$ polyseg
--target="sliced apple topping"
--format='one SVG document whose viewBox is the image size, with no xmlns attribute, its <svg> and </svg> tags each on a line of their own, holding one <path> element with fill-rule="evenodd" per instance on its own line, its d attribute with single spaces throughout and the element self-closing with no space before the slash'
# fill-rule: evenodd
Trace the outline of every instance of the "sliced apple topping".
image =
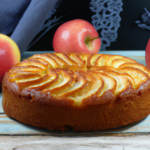
<svg viewBox="0 0 150 150">
<path fill-rule="evenodd" d="M 85 65 L 85 61 L 80 58 L 78 53 L 68 53 L 67 56 L 77 63 L 78 63 L 79 66 L 84 66 Z"/>
<path fill-rule="evenodd" d="M 118 69 L 120 69 L 126 67 L 131 67 L 139 69 L 146 73 L 150 78 L 150 70 L 145 66 L 141 64 L 137 63 L 125 63 L 121 65 L 120 65 Z"/>
<path fill-rule="evenodd" d="M 68 98 L 70 98 L 75 100 L 74 105 L 81 105 L 82 101 L 83 100 L 88 98 L 92 96 L 92 97 L 97 96 L 97 92 L 98 94 L 102 89 L 104 85 L 103 82 L 104 81 L 100 78 L 101 77 L 92 72 L 90 72 L 86 73 L 85 74 L 83 73 L 81 74 L 85 76 L 87 80 L 87 84 L 84 88 L 83 86 L 83 91 L 78 93 L 79 94 L 75 93 L 77 94 Z"/>
<path fill-rule="evenodd" d="M 31 57 L 32 58 L 41 58 L 45 60 L 54 68 L 60 68 L 60 66 L 58 62 L 53 59 L 53 58 L 48 56 L 44 54 L 40 55 L 41 54 L 36 54 Z"/>
<path fill-rule="evenodd" d="M 58 75 L 58 79 L 57 82 L 56 82 L 52 85 L 43 90 L 45 92 L 49 92 L 53 95 L 58 95 L 62 93 L 72 87 L 75 82 L 75 75 L 74 77 L 73 72 L 65 70 L 59 69 L 60 70 L 56 70 L 56 74 Z"/>
<path fill-rule="evenodd" d="M 36 60 L 27 59 L 17 64 L 16 66 L 35 66 L 39 67 L 43 69 L 46 69 L 47 67 L 47 65 L 43 64 L 43 63 Z"/>
<path fill-rule="evenodd" d="M 134 79 L 135 83 L 135 88 L 138 88 L 141 84 L 149 79 L 149 76 L 145 73 L 139 69 L 132 67 L 126 67 L 119 69 L 119 72 L 122 73 L 127 73 L 128 74 Z"/>
<path fill-rule="evenodd" d="M 50 66 L 51 64 L 49 62 L 42 58 L 36 57 L 37 58 L 33 57 L 35 58 L 30 57 L 29 59 L 33 61 L 37 61 L 45 65 L 46 66 Z"/>
<path fill-rule="evenodd" d="M 117 59 L 113 60 L 111 66 L 117 68 L 121 65 L 127 63 L 137 63 L 135 60 L 123 58 L 124 59 Z"/>
<path fill-rule="evenodd" d="M 11 82 L 22 83 L 22 82 L 26 82 L 39 79 L 40 77 L 41 79 L 41 74 L 37 73 L 26 73 L 22 74 L 18 74 L 20 75 L 16 74 L 16 76 L 12 76 L 10 79 Z"/>
<path fill-rule="evenodd" d="M 29 90 L 41 91 L 45 93 L 48 92 L 54 97 L 61 97 L 74 100 L 74 105 L 78 106 L 84 104 L 82 105 L 90 104 L 89 98 L 93 99 L 97 98 L 97 101 L 95 101 L 95 104 L 100 104 L 101 98 L 103 96 L 108 92 L 113 99 L 121 94 L 125 91 L 127 92 L 134 88 L 135 89 L 139 88 L 141 84 L 145 82 L 149 79 L 150 75 L 150 70 L 142 64 L 138 64 L 136 61 L 129 58 L 118 55 L 98 54 L 71 53 L 66 54 L 60 53 L 55 53 L 51 54 L 36 54 L 28 59 L 23 61 L 12 68 L 9 72 L 9 81 L 18 84 L 19 88 L 23 91 L 31 91 Z M 105 98 L 109 101 L 109 97 Z"/>
<path fill-rule="evenodd" d="M 81 75 L 77 72 L 75 72 L 76 79 L 74 80 L 76 81 L 72 87 L 67 90 L 63 93 L 61 93 L 61 96 L 67 96 L 65 97 L 75 96 L 77 94 L 82 93 L 83 88 L 87 85 L 87 81 L 85 77 Z"/>
<path fill-rule="evenodd" d="M 102 71 L 98 71 L 94 73 L 98 74 L 97 75 L 101 77 L 104 83 L 104 86 L 102 90 L 98 92 L 97 96 L 98 94 L 98 97 L 102 96 L 105 92 L 109 90 L 112 91 L 113 94 L 116 88 L 117 84 L 117 83 L 115 79 L 109 75 L 105 73 Z"/>
<path fill-rule="evenodd" d="M 37 76 L 39 79 L 39 74 L 40 74 L 45 70 L 36 66 L 15 66 L 17 67 L 13 67 L 11 70 L 10 78 L 9 81 L 12 82 L 16 81 L 17 83 L 17 79 L 19 76 L 20 80 L 23 80 L 26 75 L 26 79 L 29 74 L 32 76 Z M 30 79 L 31 81 L 31 78 Z"/>
<path fill-rule="evenodd" d="M 106 66 L 106 63 L 108 59 L 110 56 L 111 55 L 103 54 L 99 57 L 98 58 L 95 63 L 96 66 Z"/>
<path fill-rule="evenodd" d="M 23 81 L 18 83 L 20 87 L 25 88 L 34 89 L 38 91 L 38 90 L 42 90 L 46 88 L 45 87 L 49 84 L 51 84 L 55 81 L 57 81 L 57 75 L 56 73 L 52 71 L 48 71 L 46 74 L 41 76 L 42 77 L 38 79 L 34 79 L 34 78 L 31 80 L 24 82 Z"/>
<path fill-rule="evenodd" d="M 90 66 L 94 66 L 96 61 L 102 54 L 93 54 L 88 58 L 87 65 Z"/>
<path fill-rule="evenodd" d="M 76 65 L 77 67 L 78 63 L 79 62 L 76 62 L 66 55 L 67 54 L 61 53 L 53 53 L 56 55 L 64 61 L 66 62 L 66 64 L 75 66 Z"/>
<path fill-rule="evenodd" d="M 90 55 L 91 54 L 84 53 L 80 53 L 79 56 L 85 63 L 86 65 L 87 63 L 87 61 Z"/>
<path fill-rule="evenodd" d="M 113 61 L 116 60 L 120 60 L 125 57 L 118 55 L 110 55 L 107 60 L 106 62 L 106 66 L 111 66 Z"/>
<path fill-rule="evenodd" d="M 43 69 L 36 66 L 16 66 L 18 67 L 13 67 L 11 71 L 11 73 L 18 72 L 18 71 L 25 72 L 42 72 L 43 70 Z"/>
<path fill-rule="evenodd" d="M 78 76 L 82 77 L 80 76 L 84 77 L 77 81 L 80 81 L 81 81 L 81 84 L 77 84 L 79 83 L 77 82 L 78 83 L 73 85 L 76 86 L 71 90 L 74 92 L 69 91 L 71 92 L 68 92 L 67 97 L 75 100 L 76 101 L 78 97 L 79 97 L 89 90 L 91 85 L 91 81 L 90 83 L 87 78 L 82 74 L 82 75 L 77 76 L 80 77 Z"/>
<path fill-rule="evenodd" d="M 114 78 L 116 80 L 117 84 L 114 94 L 116 97 L 123 91 L 125 90 L 130 86 L 130 82 L 129 82 L 128 78 L 124 77 L 122 73 L 122 75 L 119 73 L 115 71 L 107 71 L 106 73 L 110 76 Z"/>
<path fill-rule="evenodd" d="M 44 54 L 47 56 L 53 59 L 59 64 L 60 68 L 65 68 L 63 67 L 68 66 L 68 62 L 67 64 L 66 61 L 65 61 L 60 57 L 55 54 L 56 53 L 53 53 L 49 54 Z"/>
</svg>

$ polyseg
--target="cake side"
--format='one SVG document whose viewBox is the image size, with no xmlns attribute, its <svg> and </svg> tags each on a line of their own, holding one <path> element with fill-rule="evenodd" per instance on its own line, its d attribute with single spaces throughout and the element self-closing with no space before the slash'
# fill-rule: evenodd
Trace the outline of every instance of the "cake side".
<svg viewBox="0 0 150 150">
<path fill-rule="evenodd" d="M 102 130 L 106 129 L 115 128 L 133 123 L 138 121 L 146 117 L 150 112 L 150 93 L 149 95 L 150 87 L 150 80 L 140 87 L 136 93 L 130 95 L 126 94 L 126 97 L 118 97 L 115 102 L 110 102 L 102 104 L 97 105 L 85 106 L 62 106 L 64 105 L 58 106 L 48 104 L 44 104 L 39 102 L 33 101 L 28 101 L 28 99 L 19 96 L 9 92 L 6 87 L 3 86 L 3 107 L 4 111 L 8 117 L 14 118 L 19 121 L 36 127 L 45 128 L 50 130 L 63 131 L 71 130 L 76 131 L 89 131 L 102 129 Z M 91 98 L 91 102 L 96 100 Z"/>
<path fill-rule="evenodd" d="M 2 85 L 3 97 L 2 102 L 4 111 L 7 116 L 14 118 L 19 121 L 25 123 L 38 127 L 40 127 L 52 130 L 57 130 L 65 131 L 72 128 L 75 131 L 89 131 L 93 130 L 115 128 L 135 122 L 140 120 L 147 116 L 150 112 L 150 70 L 146 67 L 129 58 L 117 55 L 96 54 L 90 55 L 91 54 L 75 53 L 66 54 L 58 53 L 54 53 L 52 54 L 36 54 L 18 64 L 5 74 Z"/>
</svg>

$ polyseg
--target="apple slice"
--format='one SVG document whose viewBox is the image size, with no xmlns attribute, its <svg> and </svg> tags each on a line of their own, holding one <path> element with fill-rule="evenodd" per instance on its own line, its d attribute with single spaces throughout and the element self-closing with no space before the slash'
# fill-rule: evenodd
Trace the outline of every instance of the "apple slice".
<svg viewBox="0 0 150 150">
<path fill-rule="evenodd" d="M 150 39 L 149 39 L 146 47 L 145 58 L 146 62 L 146 66 L 150 69 Z"/>
</svg>

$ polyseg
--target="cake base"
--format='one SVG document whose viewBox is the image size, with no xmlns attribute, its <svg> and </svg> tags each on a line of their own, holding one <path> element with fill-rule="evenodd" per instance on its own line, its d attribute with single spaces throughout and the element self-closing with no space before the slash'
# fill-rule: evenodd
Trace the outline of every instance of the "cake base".
<svg viewBox="0 0 150 150">
<path fill-rule="evenodd" d="M 149 93 L 150 89 L 149 84 L 150 80 L 148 82 L 142 85 L 139 89 L 137 94 L 122 98 L 118 98 L 115 102 L 110 103 L 106 103 L 98 105 L 84 106 L 80 107 L 74 106 L 57 106 L 46 104 L 41 103 L 26 99 L 25 97 L 21 97 L 8 90 L 7 87 L 2 86 L 2 97 L 3 95 L 2 102 L 4 111 L 8 117 L 12 117 L 21 122 L 37 127 L 44 128 L 55 131 L 65 131 L 69 130 L 78 131 L 89 131 L 94 130 L 115 128 L 139 121 L 145 117 L 150 114 L 150 95 Z"/>
</svg>

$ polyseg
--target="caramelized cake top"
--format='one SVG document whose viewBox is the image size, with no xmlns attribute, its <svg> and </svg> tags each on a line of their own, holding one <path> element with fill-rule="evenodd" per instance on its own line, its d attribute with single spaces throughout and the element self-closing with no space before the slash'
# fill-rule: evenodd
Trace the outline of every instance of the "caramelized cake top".
<svg viewBox="0 0 150 150">
<path fill-rule="evenodd" d="M 47 53 L 45 54 L 36 54 L 28 59 L 24 60 L 9 70 L 7 74 L 8 80 L 9 78 L 9 83 L 15 85 L 14 87 L 23 95 L 30 94 L 32 98 L 39 93 L 47 95 L 52 104 L 57 101 L 61 103 L 61 104 L 67 102 L 71 101 L 70 105 L 78 106 L 87 105 L 91 105 L 102 104 L 116 99 L 123 94 L 130 95 L 131 92 L 135 91 L 144 83 L 149 80 L 150 74 L 150 70 L 143 65 L 138 63 L 134 60 L 127 57 L 122 56 L 118 55 L 98 54 L 71 53 L 67 54 L 59 53 Z M 39 99 L 42 101 L 42 98 Z"/>
</svg>

